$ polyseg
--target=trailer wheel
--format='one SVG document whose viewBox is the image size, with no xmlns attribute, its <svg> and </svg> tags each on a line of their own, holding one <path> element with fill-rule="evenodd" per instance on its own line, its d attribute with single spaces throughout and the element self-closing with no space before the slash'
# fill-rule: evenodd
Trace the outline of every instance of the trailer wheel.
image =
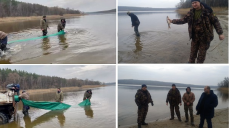
<svg viewBox="0 0 230 128">
<path fill-rule="evenodd" d="M 8 123 L 8 118 L 4 113 L 0 112 L 0 124 L 4 124 Z"/>
</svg>

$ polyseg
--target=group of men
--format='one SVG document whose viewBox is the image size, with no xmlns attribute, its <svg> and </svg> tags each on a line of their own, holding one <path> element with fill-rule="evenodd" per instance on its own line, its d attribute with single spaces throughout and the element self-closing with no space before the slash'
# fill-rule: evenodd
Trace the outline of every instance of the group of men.
<svg viewBox="0 0 230 128">
<path fill-rule="evenodd" d="M 6 51 L 7 50 L 7 46 L 6 48 L 8 40 L 7 35 L 5 32 L 1 31 L 0 32 L 0 48 L 2 52 Z M 49 27 L 48 22 L 46 18 L 46 16 L 42 16 L 44 17 L 40 20 L 40 27 L 42 31 L 44 37 L 45 36 L 46 36 L 48 32 L 47 30 Z M 63 18 L 62 17 L 59 23 L 58 22 L 57 31 L 59 32 L 64 30 L 66 25 L 66 20 Z"/>
<path fill-rule="evenodd" d="M 210 46 L 211 41 L 214 39 L 213 26 L 215 28 L 220 40 L 224 40 L 223 30 L 218 19 L 214 13 L 211 7 L 210 7 L 204 3 L 200 2 L 200 0 L 191 0 L 192 6 L 193 7 L 187 14 L 184 18 L 180 19 L 173 19 L 175 20 L 168 19 L 171 23 L 176 24 L 183 24 L 188 23 L 188 26 L 189 36 L 192 41 L 191 42 L 191 46 L 190 55 L 188 63 L 204 63 L 206 57 L 206 53 Z M 136 36 L 140 36 L 138 29 L 140 22 L 138 18 L 135 14 L 128 12 L 126 13 L 131 17 L 132 25 L 136 34 Z"/>
<path fill-rule="evenodd" d="M 175 110 L 178 120 L 182 122 L 181 117 L 179 109 L 179 105 L 181 106 L 183 100 L 184 104 L 185 118 L 186 118 L 185 122 L 189 122 L 189 114 L 190 116 L 191 125 L 194 126 L 193 105 L 194 100 L 195 102 L 195 96 L 193 92 L 191 92 L 191 88 L 189 87 L 186 88 L 186 92 L 184 94 L 182 98 L 179 89 L 177 89 L 175 84 L 172 84 L 172 87 L 169 91 L 167 95 L 166 102 L 167 107 L 169 102 L 170 108 L 171 116 L 170 120 L 174 120 L 174 110 Z M 204 122 L 204 120 L 206 120 L 208 125 L 208 128 L 212 128 L 212 124 L 211 120 L 214 116 L 214 108 L 218 106 L 218 101 L 217 97 L 214 93 L 213 90 L 211 90 L 209 86 L 206 86 L 196 106 L 197 115 L 200 115 L 200 121 L 199 128 L 203 128 Z M 138 89 L 136 94 L 135 97 L 135 101 L 138 107 L 138 119 L 137 117 L 138 128 L 141 128 L 141 125 L 148 125 L 145 121 L 148 110 L 148 105 L 150 102 L 153 107 L 153 101 L 149 92 L 147 89 L 147 85 L 143 84 L 141 89 Z"/>
<path fill-rule="evenodd" d="M 62 93 L 61 88 L 57 88 L 57 91 L 55 95 L 55 102 L 58 102 L 63 103 L 63 91 Z M 86 90 L 85 94 L 84 92 L 83 100 L 89 99 L 89 102 L 92 96 L 92 90 L 90 89 L 88 90 Z M 29 100 L 29 94 L 24 90 L 23 90 L 21 95 L 19 95 L 19 98 L 27 100 Z M 28 110 L 31 108 L 28 106 L 23 104 L 23 111 L 22 111 L 24 115 L 28 115 Z"/>
</svg>

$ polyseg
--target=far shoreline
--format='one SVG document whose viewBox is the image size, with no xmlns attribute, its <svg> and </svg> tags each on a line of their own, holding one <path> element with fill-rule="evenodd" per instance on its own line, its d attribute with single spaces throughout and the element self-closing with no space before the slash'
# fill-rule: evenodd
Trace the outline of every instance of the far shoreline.
<svg viewBox="0 0 230 128">
<path fill-rule="evenodd" d="M 31 21 L 38 20 L 42 19 L 42 16 L 30 16 L 26 17 L 22 16 L 20 17 L 6 17 L 0 18 L 0 24 L 3 23 L 9 23 L 16 22 Z M 83 16 L 86 14 L 63 14 L 65 15 L 60 16 L 62 15 L 45 15 L 47 16 L 47 20 L 53 20 L 63 18 L 61 17 L 68 19 L 66 18 L 71 18 Z"/>
</svg>

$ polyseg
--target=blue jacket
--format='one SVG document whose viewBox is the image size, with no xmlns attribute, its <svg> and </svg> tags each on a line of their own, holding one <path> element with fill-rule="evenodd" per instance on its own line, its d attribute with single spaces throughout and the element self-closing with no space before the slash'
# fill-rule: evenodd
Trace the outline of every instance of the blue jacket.
<svg viewBox="0 0 230 128">
<path fill-rule="evenodd" d="M 135 14 L 131 13 L 129 13 L 129 15 L 131 18 L 132 26 L 135 26 L 140 24 L 140 22 L 138 18 Z"/>
<path fill-rule="evenodd" d="M 218 101 L 217 97 L 214 93 L 213 90 L 210 90 L 210 94 L 209 94 L 204 102 L 203 106 L 204 105 L 202 112 L 201 110 L 200 112 L 202 99 L 206 96 L 204 95 L 208 95 L 206 93 L 202 93 L 201 97 L 200 98 L 196 107 L 197 113 L 198 114 L 200 114 L 206 118 L 213 118 L 214 116 L 214 108 L 217 107 L 218 103 Z"/>
</svg>

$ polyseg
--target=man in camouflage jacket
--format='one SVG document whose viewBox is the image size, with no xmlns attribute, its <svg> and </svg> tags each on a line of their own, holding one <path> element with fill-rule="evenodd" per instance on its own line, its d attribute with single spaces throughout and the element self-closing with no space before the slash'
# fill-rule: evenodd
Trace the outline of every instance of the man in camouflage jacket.
<svg viewBox="0 0 230 128">
<path fill-rule="evenodd" d="M 150 102 L 153 107 L 153 102 L 150 94 L 148 90 L 147 91 L 147 87 L 144 83 L 142 86 L 142 89 L 138 89 L 136 94 L 135 96 L 135 100 L 136 104 L 138 107 L 138 119 L 137 117 L 138 128 L 141 128 L 141 125 L 147 125 L 149 124 L 145 123 L 146 116 L 148 111 L 148 105 Z"/>
<path fill-rule="evenodd" d="M 170 105 L 171 116 L 170 120 L 173 120 L 174 118 L 174 109 L 175 107 L 176 114 L 178 118 L 179 121 L 181 121 L 181 118 L 179 108 L 179 103 L 181 107 L 182 103 L 181 105 L 181 95 L 179 90 L 177 89 L 175 84 L 172 84 L 172 89 L 170 89 L 167 95 L 166 102 L 167 107 L 168 105 L 168 101 Z"/>
<path fill-rule="evenodd" d="M 224 39 L 223 31 L 218 19 L 213 12 L 213 11 L 209 6 L 205 4 L 200 2 L 200 0 L 191 0 L 193 8 L 191 9 L 190 10 L 184 18 L 180 19 L 173 19 L 175 20 L 168 19 L 174 24 L 183 24 L 188 23 L 188 27 L 189 35 L 190 39 L 192 39 L 191 46 L 190 57 L 188 62 L 191 63 L 195 63 L 195 62 L 199 63 L 203 63 L 205 61 L 206 53 L 210 46 L 210 44 L 214 37 L 213 30 L 213 25 L 215 29 L 219 36 L 219 39 L 222 40 Z M 198 53 L 198 58 L 197 56 Z M 196 60 L 197 57 L 197 62 Z"/>
</svg>

